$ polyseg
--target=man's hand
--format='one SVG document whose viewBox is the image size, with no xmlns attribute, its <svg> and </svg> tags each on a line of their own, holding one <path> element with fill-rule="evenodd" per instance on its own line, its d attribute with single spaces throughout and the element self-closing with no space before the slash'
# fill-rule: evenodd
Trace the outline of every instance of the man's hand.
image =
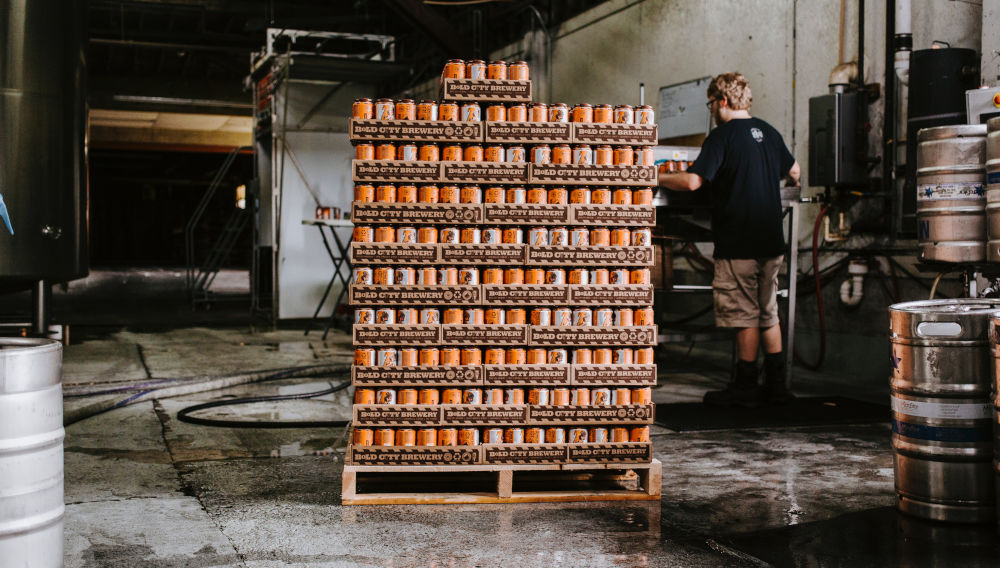
<svg viewBox="0 0 1000 568">
<path fill-rule="evenodd" d="M 659 185 L 675 191 L 693 191 L 702 187 L 704 180 L 697 174 L 686 172 L 662 172 L 658 174 L 658 181 Z"/>
<path fill-rule="evenodd" d="M 792 166 L 787 175 L 785 181 L 785 187 L 798 187 L 801 173 L 800 167 L 797 161 L 795 161 Z"/>
</svg>

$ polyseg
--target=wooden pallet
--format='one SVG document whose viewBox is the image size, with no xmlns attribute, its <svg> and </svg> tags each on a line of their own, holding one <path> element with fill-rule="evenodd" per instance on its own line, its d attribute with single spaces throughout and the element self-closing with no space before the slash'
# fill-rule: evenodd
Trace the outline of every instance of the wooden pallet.
<svg viewBox="0 0 1000 568">
<path fill-rule="evenodd" d="M 464 504 L 595 501 L 659 501 L 661 493 L 662 463 L 654 458 L 651 463 L 633 464 L 469 465 L 461 466 L 366 466 L 344 465 L 342 499 L 343 505 L 409 504 Z M 435 485 L 443 485 L 448 491 L 426 491 Z M 390 488 L 393 492 L 380 492 L 379 488 Z M 636 484 L 636 489 L 621 487 Z M 519 484 L 531 490 L 520 489 Z M 434 474 L 432 479 L 425 474 Z"/>
</svg>

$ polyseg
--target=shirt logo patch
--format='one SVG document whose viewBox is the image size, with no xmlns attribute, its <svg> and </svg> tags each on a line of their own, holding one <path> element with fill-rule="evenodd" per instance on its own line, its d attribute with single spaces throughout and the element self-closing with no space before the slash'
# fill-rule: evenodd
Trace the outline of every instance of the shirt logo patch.
<svg viewBox="0 0 1000 568">
<path fill-rule="evenodd" d="M 764 137 L 762 131 L 758 128 L 755 127 L 750 130 L 752 136 L 757 143 L 762 143 Z"/>
</svg>

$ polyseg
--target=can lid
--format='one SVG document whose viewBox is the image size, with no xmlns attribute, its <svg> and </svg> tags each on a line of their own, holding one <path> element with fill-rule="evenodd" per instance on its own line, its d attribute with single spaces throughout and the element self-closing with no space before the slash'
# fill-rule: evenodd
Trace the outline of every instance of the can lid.
<svg viewBox="0 0 1000 568">
<path fill-rule="evenodd" d="M 634 108 L 630 105 L 624 104 L 620 105 L 618 105 L 613 108 L 617 109 L 630 109 Z"/>
<path fill-rule="evenodd" d="M 381 103 L 388 102 L 393 102 L 393 99 L 389 98 L 380 98 L 375 101 Z"/>
<path fill-rule="evenodd" d="M 503 60 L 494 60 L 490 62 L 490 65 L 507 65 L 507 62 Z"/>
<path fill-rule="evenodd" d="M 473 60 L 469 60 L 468 59 L 467 64 L 481 64 L 485 63 L 484 60 L 479 59 L 475 59 Z"/>
<path fill-rule="evenodd" d="M 397 100 L 397 104 L 407 104 L 407 103 L 411 104 L 414 102 L 413 99 L 406 98 Z"/>
<path fill-rule="evenodd" d="M 449 63 L 465 63 L 465 61 L 461 59 L 450 59 L 446 62 Z"/>
<path fill-rule="evenodd" d="M 422 99 L 421 101 L 420 99 L 420 104 L 432 104 L 436 102 L 432 99 Z"/>
<path fill-rule="evenodd" d="M 575 107 L 580 108 L 592 108 L 592 105 L 588 103 L 582 102 L 576 104 Z"/>
<path fill-rule="evenodd" d="M 356 98 L 355 100 L 356 104 L 358 102 L 371 102 L 372 100 L 371 98 L 363 97 L 359 98 Z"/>
</svg>

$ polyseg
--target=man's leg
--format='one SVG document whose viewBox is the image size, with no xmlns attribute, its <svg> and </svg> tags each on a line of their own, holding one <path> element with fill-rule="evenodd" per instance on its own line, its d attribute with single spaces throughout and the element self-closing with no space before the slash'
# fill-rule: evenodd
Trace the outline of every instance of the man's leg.
<svg viewBox="0 0 1000 568">
<path fill-rule="evenodd" d="M 762 264 L 762 279 L 760 289 L 761 313 L 760 330 L 764 353 L 765 395 L 768 402 L 775 404 L 784 404 L 795 398 L 788 390 L 786 384 L 787 366 L 782 344 L 782 335 L 779 323 L 776 298 L 777 282 L 777 273 L 784 258 L 780 256 L 774 259 L 765 260 Z"/>
<path fill-rule="evenodd" d="M 710 405 L 756 407 L 762 403 L 762 394 L 758 386 L 758 373 L 756 363 L 760 337 L 757 325 L 760 313 L 757 300 L 759 275 L 757 263 L 752 260 L 717 259 L 715 263 L 715 275 L 713 280 L 716 326 L 737 328 L 736 335 L 738 358 L 733 381 L 726 389 L 705 393 L 704 402 Z"/>
</svg>

